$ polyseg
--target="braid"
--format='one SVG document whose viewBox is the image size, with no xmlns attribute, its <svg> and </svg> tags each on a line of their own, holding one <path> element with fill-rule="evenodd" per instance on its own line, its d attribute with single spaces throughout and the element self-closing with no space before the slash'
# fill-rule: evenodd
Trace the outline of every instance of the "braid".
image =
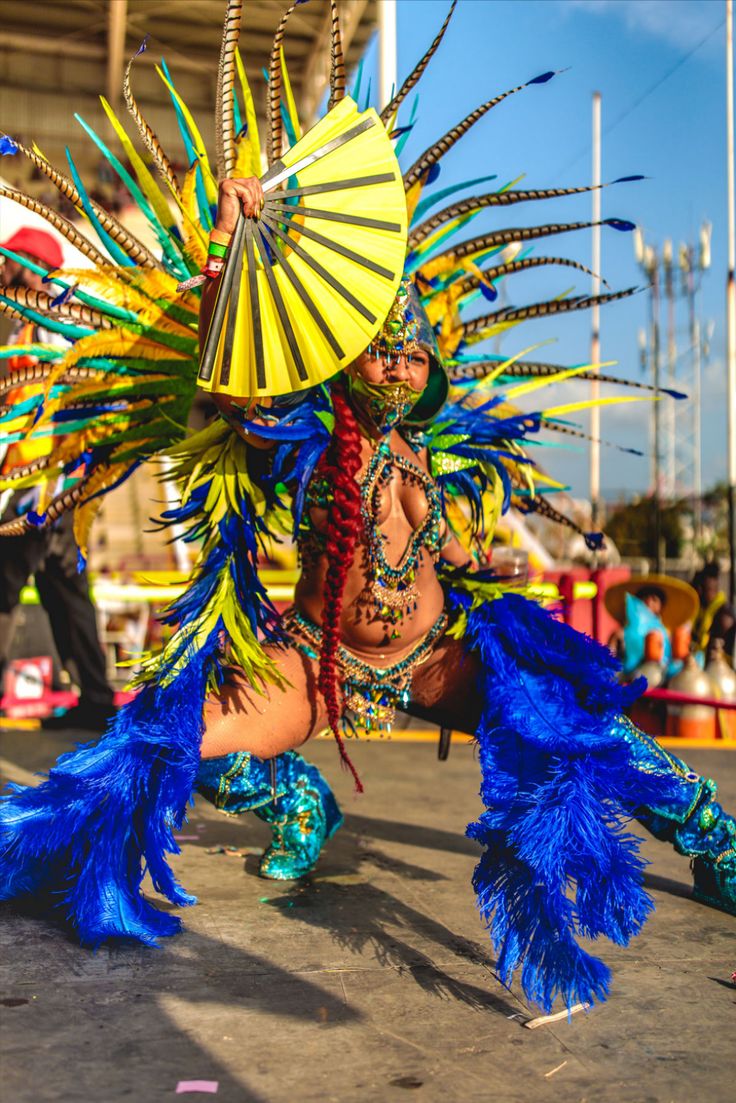
<svg viewBox="0 0 736 1103">
<path fill-rule="evenodd" d="M 342 708 L 338 693 L 336 670 L 340 635 L 339 630 L 346 577 L 352 563 L 361 525 L 360 487 L 356 480 L 361 464 L 361 436 L 353 410 L 349 404 L 342 383 L 332 386 L 335 425 L 331 443 L 320 463 L 320 468 L 332 483 L 333 500 L 330 508 L 326 532 L 326 553 L 328 564 L 324 587 L 324 604 L 318 687 L 325 700 L 330 727 L 336 739 L 342 760 L 354 777 L 357 791 L 362 793 L 363 787 L 345 748 L 339 726 Z"/>
</svg>

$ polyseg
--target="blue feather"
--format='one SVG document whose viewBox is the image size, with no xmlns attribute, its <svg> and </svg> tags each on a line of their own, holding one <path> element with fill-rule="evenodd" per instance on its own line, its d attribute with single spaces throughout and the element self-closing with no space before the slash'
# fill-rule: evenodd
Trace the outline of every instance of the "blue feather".
<svg viewBox="0 0 736 1103">
<path fill-rule="evenodd" d="M 19 151 L 17 146 L 9 135 L 2 135 L 0 138 L 0 155 L 6 156 L 7 155 L 14 155 Z"/>
<path fill-rule="evenodd" d="M 450 592 L 450 606 L 469 614 L 465 641 L 478 653 L 482 667 L 479 690 L 485 706 L 477 734 L 482 775 L 481 794 L 486 810 L 467 831 L 486 848 L 475 872 L 474 883 L 480 909 L 498 954 L 497 970 L 502 983 L 509 984 L 518 968 L 526 996 L 548 1011 L 559 994 L 567 1005 L 605 999 L 610 975 L 607 966 L 580 948 L 576 938 L 605 936 L 622 946 L 639 930 L 653 906 L 643 887 L 639 841 L 623 829 L 636 807 L 669 794 L 670 780 L 638 772 L 620 728 L 620 713 L 642 690 L 641 680 L 627 688 L 617 682 L 618 665 L 605 648 L 562 623 L 529 600 L 511 593 L 472 609 L 469 595 L 456 588 Z"/>
<path fill-rule="evenodd" d="M 75 929 L 83 943 L 96 945 L 112 937 L 132 938 L 150 944 L 181 929 L 181 919 L 158 909 L 142 897 L 140 889 L 145 871 L 150 874 L 155 890 L 182 907 L 197 902 L 180 887 L 167 861 L 166 853 L 180 853 L 172 832 L 181 827 L 197 773 L 207 675 L 219 645 L 219 630 L 214 630 L 200 652 L 190 654 L 180 674 L 168 683 L 150 683 L 120 709 L 104 737 L 60 757 L 46 780 L 36 787 L 12 786 L 0 801 L 0 818 L 5 846 L 0 862 L 0 880 L 2 899 L 32 893 L 60 912 Z"/>
</svg>

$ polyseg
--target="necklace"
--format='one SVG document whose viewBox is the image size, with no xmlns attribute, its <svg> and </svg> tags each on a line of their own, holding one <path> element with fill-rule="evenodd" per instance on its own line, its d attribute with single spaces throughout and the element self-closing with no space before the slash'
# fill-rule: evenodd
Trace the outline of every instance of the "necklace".
<svg viewBox="0 0 736 1103">
<path fill-rule="evenodd" d="M 393 452 L 385 440 L 378 447 L 371 458 L 361 485 L 361 513 L 368 546 L 368 553 L 372 580 L 369 592 L 383 620 L 395 625 L 409 609 L 415 609 L 421 595 L 414 582 L 422 551 L 425 547 L 435 560 L 438 556 L 441 544 L 440 536 L 442 517 L 441 494 L 429 474 L 405 457 Z M 427 496 L 428 510 L 423 522 L 413 534 L 398 564 L 393 567 L 388 561 L 386 550 L 387 538 L 381 531 L 377 520 L 381 489 L 387 486 L 395 471 L 399 471 L 420 484 Z M 394 631 L 393 639 L 399 634 Z"/>
</svg>

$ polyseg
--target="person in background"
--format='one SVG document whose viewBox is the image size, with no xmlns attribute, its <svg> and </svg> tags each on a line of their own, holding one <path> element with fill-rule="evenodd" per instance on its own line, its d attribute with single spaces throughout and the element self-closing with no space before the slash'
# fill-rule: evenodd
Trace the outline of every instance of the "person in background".
<svg viewBox="0 0 736 1103">
<path fill-rule="evenodd" d="M 45 528 L 29 528 L 23 535 L 0 541 L 0 685 L 3 679 L 12 640 L 15 616 L 22 588 L 33 575 L 43 608 L 47 612 L 60 661 L 65 668 L 71 667 L 81 690 L 78 704 L 62 716 L 44 720 L 44 728 L 74 728 L 101 733 L 114 712 L 113 691 L 108 682 L 86 570 L 78 570 L 78 550 L 74 539 L 72 515 L 64 513 L 56 525 Z M 53 271 L 64 263 L 58 239 L 44 230 L 25 226 L 3 243 L 3 248 Z M 0 458 L 0 478 L 19 464 L 28 464 L 50 453 L 52 437 L 11 443 Z M 38 488 L 14 490 L 10 488 L 0 493 L 0 520 L 7 521 L 35 509 L 38 504 Z M 22 287 L 44 291 L 43 276 L 18 261 L 7 258 L 0 274 L 1 288 Z M 61 337 L 33 323 L 19 323 L 11 334 L 10 343 L 23 347 L 33 344 L 67 344 Z M 37 392 L 37 384 L 17 386 L 3 395 L 3 404 L 17 406 Z M 0 362 L 4 375 L 38 362 L 31 356 L 21 354 Z M 52 498 L 56 487 L 50 488 Z"/>
<path fill-rule="evenodd" d="M 710 653 L 716 640 L 723 641 L 724 652 L 733 663 L 734 656 L 734 638 L 736 634 L 736 615 L 720 586 L 720 573 L 718 563 L 711 560 L 693 578 L 693 585 L 700 599 L 700 609 L 693 626 L 693 649 L 707 662 L 710 657 Z"/>
<path fill-rule="evenodd" d="M 671 635 L 672 630 L 694 620 L 698 607 L 698 597 L 693 588 L 686 583 L 674 578 L 652 575 L 645 577 L 634 577 L 609 587 L 605 595 L 605 604 L 608 611 L 619 623 L 619 627 L 612 633 L 608 641 L 608 647 L 621 662 L 624 674 L 631 675 L 645 658 L 646 636 L 655 631 L 661 635 L 663 644 L 662 664 L 668 678 L 680 669 L 681 663 L 673 661 Z"/>
</svg>

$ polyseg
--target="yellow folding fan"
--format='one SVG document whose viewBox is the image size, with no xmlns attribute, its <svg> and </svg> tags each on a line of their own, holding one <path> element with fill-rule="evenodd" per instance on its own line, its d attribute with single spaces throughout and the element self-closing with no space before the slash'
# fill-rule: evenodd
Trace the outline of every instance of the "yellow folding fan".
<svg viewBox="0 0 736 1103">
<path fill-rule="evenodd" d="M 403 271 L 407 236 L 407 210 L 401 173 L 384 126 L 373 109 L 360 113 L 353 101 L 346 96 L 261 177 L 266 202 L 259 219 L 240 217 L 230 247 L 200 365 L 199 382 L 204 389 L 240 397 L 274 396 L 300 390 L 327 380 L 368 346 L 389 313 Z"/>
</svg>

